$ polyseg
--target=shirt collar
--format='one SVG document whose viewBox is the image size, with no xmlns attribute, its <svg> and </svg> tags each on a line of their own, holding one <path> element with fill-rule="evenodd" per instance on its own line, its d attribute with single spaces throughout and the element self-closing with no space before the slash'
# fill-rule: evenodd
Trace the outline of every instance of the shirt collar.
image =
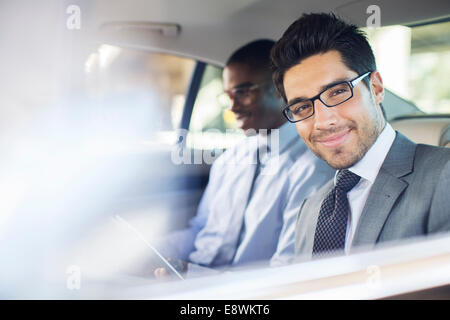
<svg viewBox="0 0 450 320">
<path fill-rule="evenodd" d="M 301 139 L 295 125 L 287 121 L 279 128 L 280 149 L 280 153 L 284 151 L 287 147 L 291 145 L 292 142 Z"/>
<path fill-rule="evenodd" d="M 256 135 L 256 139 L 252 141 L 255 143 L 255 147 L 260 149 L 262 156 L 260 159 L 260 163 L 264 163 L 268 161 L 268 159 L 281 154 L 295 141 L 300 138 L 296 129 L 296 127 L 288 122 L 285 122 L 282 126 L 277 129 L 273 129 L 269 135 L 266 134 L 267 131 L 262 131 L 265 133 L 260 133 Z M 277 144 L 276 146 L 273 144 Z"/>
<path fill-rule="evenodd" d="M 278 130 L 278 141 L 275 140 L 275 137 L 270 136 L 275 133 L 273 132 L 267 136 L 264 134 L 258 134 L 257 137 L 258 145 L 260 146 L 278 142 L 278 147 L 280 154 L 291 144 L 294 139 L 300 139 L 297 131 L 295 126 L 290 123 L 286 121 L 282 126 L 277 129 L 272 130 Z"/>
<path fill-rule="evenodd" d="M 369 149 L 363 157 L 363 158 L 356 163 L 351 167 L 347 169 L 363 178 L 373 184 L 383 163 L 395 139 L 395 132 L 388 122 L 385 127 L 377 138 L 375 142 Z"/>
</svg>

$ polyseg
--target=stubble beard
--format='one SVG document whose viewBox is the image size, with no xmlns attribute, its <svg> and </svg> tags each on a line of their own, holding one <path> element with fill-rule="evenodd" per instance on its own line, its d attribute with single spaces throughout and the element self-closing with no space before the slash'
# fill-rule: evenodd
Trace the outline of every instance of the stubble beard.
<svg viewBox="0 0 450 320">
<path fill-rule="evenodd" d="M 350 134 L 356 134 L 358 138 L 354 150 L 348 150 L 348 146 L 341 146 L 328 151 L 323 151 L 316 147 L 314 140 L 310 138 L 309 143 L 309 147 L 315 155 L 328 163 L 328 165 L 337 170 L 346 169 L 352 166 L 362 159 L 367 152 L 376 140 L 381 131 L 379 127 L 375 124 L 369 128 L 362 128 L 356 125 L 356 123 L 352 123 L 347 126 L 351 131 Z"/>
</svg>

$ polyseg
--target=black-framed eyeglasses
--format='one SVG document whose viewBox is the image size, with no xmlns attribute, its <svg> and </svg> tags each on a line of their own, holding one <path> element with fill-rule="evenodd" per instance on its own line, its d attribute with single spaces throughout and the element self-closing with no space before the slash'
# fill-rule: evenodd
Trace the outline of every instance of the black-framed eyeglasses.
<svg viewBox="0 0 450 320">
<path fill-rule="evenodd" d="M 267 81 L 262 83 L 258 84 L 247 83 L 236 87 L 229 90 L 225 91 L 217 96 L 219 103 L 230 108 L 232 104 L 230 100 L 234 100 L 240 104 L 249 104 L 251 96 L 250 92 L 260 88 L 267 84 Z"/>
<path fill-rule="evenodd" d="M 334 107 L 347 101 L 353 97 L 353 88 L 364 78 L 373 72 L 369 71 L 352 80 L 340 82 L 331 86 L 310 99 L 304 100 L 295 100 L 284 108 L 282 111 L 287 120 L 293 123 L 307 119 L 314 115 L 315 110 L 314 101 L 318 99 L 327 107 Z"/>
</svg>

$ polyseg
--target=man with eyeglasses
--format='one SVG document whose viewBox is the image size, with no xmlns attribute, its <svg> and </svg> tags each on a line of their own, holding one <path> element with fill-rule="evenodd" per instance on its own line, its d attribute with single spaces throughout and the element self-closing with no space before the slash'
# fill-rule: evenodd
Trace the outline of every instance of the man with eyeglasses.
<svg viewBox="0 0 450 320">
<path fill-rule="evenodd" d="M 448 149 L 413 143 L 401 134 L 393 130 L 384 117 L 381 105 L 384 97 L 382 78 L 377 70 L 374 56 L 363 32 L 331 14 L 305 14 L 291 25 L 274 46 L 271 55 L 274 66 L 274 81 L 278 91 L 286 103 L 283 113 L 290 122 L 294 123 L 299 134 L 311 150 L 336 170 L 335 178 L 302 204 L 297 221 L 295 246 L 297 255 L 307 259 L 328 255 L 345 254 L 360 246 L 372 246 L 381 243 L 449 231 L 450 227 L 450 150 Z"/>
<path fill-rule="evenodd" d="M 272 265 L 287 263 L 294 255 L 295 218 L 299 206 L 304 198 L 319 188 L 332 178 L 333 172 L 324 161 L 320 160 L 310 151 L 299 137 L 294 127 L 287 123 L 280 109 L 282 102 L 276 92 L 271 78 L 270 59 L 270 51 L 275 41 L 270 40 L 257 40 L 246 45 L 234 52 L 226 63 L 223 73 L 225 94 L 240 126 L 248 136 L 244 141 L 229 149 L 216 160 L 211 168 L 209 181 L 198 208 L 197 215 L 189 222 L 189 228 L 170 235 L 161 249 L 164 255 L 189 262 L 193 271 L 195 265 L 211 268 L 220 268 L 228 266 L 239 266 L 249 263 L 272 260 Z M 154 273 L 158 277 L 168 272 L 158 268 Z M 255 160 L 252 164 L 249 159 Z"/>
</svg>

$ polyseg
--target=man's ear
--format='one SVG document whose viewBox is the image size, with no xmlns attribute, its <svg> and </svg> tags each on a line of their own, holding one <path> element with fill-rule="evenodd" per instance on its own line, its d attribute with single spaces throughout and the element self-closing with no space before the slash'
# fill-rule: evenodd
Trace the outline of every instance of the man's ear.
<svg viewBox="0 0 450 320">
<path fill-rule="evenodd" d="M 378 105 L 383 102 L 384 98 L 384 91 L 383 82 L 380 73 L 377 71 L 373 71 L 370 76 L 371 82 L 370 80 L 371 85 L 371 89 L 376 105 Z"/>
</svg>

